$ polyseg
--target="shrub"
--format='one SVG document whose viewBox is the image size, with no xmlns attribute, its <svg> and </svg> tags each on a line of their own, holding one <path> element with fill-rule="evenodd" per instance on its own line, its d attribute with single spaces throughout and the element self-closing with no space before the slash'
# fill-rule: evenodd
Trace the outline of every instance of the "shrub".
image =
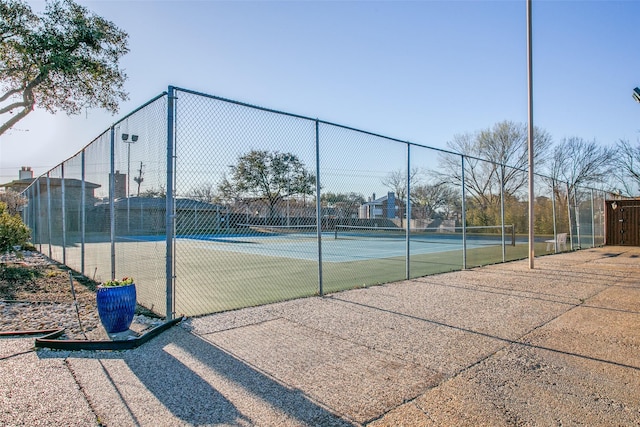
<svg viewBox="0 0 640 427">
<path fill-rule="evenodd" d="M 8 190 L 4 192 L 0 192 L 0 203 L 5 203 L 7 211 L 10 215 L 14 215 L 19 214 L 22 209 L 27 203 L 27 199 L 20 194 L 12 190 Z"/>
<path fill-rule="evenodd" d="M 14 246 L 21 246 L 26 245 L 30 238 L 30 230 L 23 222 L 19 215 L 11 215 L 8 211 L 7 206 L 4 202 L 0 202 L 0 253 L 12 251 Z"/>
</svg>

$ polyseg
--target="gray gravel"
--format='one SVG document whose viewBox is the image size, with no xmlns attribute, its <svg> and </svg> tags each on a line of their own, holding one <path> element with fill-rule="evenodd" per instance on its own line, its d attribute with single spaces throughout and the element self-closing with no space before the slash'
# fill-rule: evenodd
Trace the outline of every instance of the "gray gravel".
<svg viewBox="0 0 640 427">
<path fill-rule="evenodd" d="M 529 271 L 527 260 L 334 294 L 324 298 L 308 298 L 187 320 L 137 349 L 123 352 L 78 352 L 32 351 L 29 339 L 0 339 L 1 402 L 0 425 L 137 425 L 330 426 L 353 425 L 390 426 L 483 425 L 640 425 L 640 248 L 608 247 L 536 259 L 536 269 Z"/>
<path fill-rule="evenodd" d="M 100 321 L 97 309 L 95 293 L 82 286 L 74 279 L 76 299 L 74 300 L 67 272 L 56 271 L 56 275 L 62 275 L 64 290 L 60 289 L 34 291 L 33 295 L 28 295 L 31 301 L 9 300 L 0 300 L 0 332 L 65 329 L 61 339 L 77 339 L 106 340 L 110 339 Z M 56 264 L 40 253 L 25 251 L 17 255 L 13 253 L 6 253 L 0 256 L 0 263 L 7 263 L 35 267 L 44 267 Z M 142 315 L 135 315 L 132 325 L 132 329 L 138 332 L 161 323 L 160 319 L 152 318 Z"/>
</svg>

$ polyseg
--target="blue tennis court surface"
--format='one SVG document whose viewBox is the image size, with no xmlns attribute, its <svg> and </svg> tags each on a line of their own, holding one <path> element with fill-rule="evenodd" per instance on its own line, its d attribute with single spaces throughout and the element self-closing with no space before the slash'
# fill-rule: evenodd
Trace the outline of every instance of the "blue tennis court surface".
<svg viewBox="0 0 640 427">
<path fill-rule="evenodd" d="M 201 249 L 216 251 L 222 251 L 314 261 L 318 260 L 318 244 L 315 237 L 287 236 L 271 236 L 235 235 L 233 236 L 198 236 L 195 240 L 201 241 Z M 399 239 L 393 239 L 381 238 L 372 240 L 346 239 L 334 239 L 334 233 L 327 232 L 322 234 L 322 262 L 350 262 L 362 260 L 401 257 L 406 256 L 406 241 Z M 410 246 L 411 254 L 415 255 L 462 250 L 462 240 L 447 238 L 437 242 L 411 241 Z M 467 249 L 501 245 L 500 239 L 468 239 L 467 244 Z M 193 237 L 184 236 L 182 239 L 194 241 Z"/>
<path fill-rule="evenodd" d="M 294 234 L 250 234 L 182 235 L 176 236 L 177 240 L 194 243 L 198 249 L 216 251 L 229 252 L 314 261 L 318 260 L 318 246 L 316 234 Z M 322 237 L 322 262 L 340 263 L 371 259 L 402 257 L 406 256 L 406 241 L 399 238 L 385 238 L 365 239 L 335 238 L 334 232 L 323 232 Z M 459 235 L 432 236 L 429 241 L 410 239 L 410 250 L 412 255 L 417 255 L 462 250 L 462 241 Z M 500 236 L 483 237 L 471 236 L 467 241 L 467 249 L 501 246 Z M 119 236 L 118 242 L 138 242 L 163 241 L 166 237 L 159 235 L 153 236 Z"/>
</svg>

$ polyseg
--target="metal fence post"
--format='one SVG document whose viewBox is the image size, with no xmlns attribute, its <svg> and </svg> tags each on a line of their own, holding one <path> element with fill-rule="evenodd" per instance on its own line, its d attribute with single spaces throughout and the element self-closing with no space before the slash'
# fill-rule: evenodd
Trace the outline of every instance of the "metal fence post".
<svg viewBox="0 0 640 427">
<path fill-rule="evenodd" d="M 169 85 L 167 100 L 167 134 L 166 157 L 167 176 L 166 179 L 166 210 L 165 214 L 166 226 L 166 296 L 166 320 L 173 319 L 174 309 L 173 293 L 174 291 L 174 271 L 173 267 L 174 259 L 174 197 L 174 190 L 173 186 L 174 174 L 174 125 L 175 113 L 174 109 L 175 105 L 175 88 Z"/>
<path fill-rule="evenodd" d="M 48 232 L 48 244 L 49 248 L 48 250 L 49 258 L 52 258 L 52 245 L 51 247 L 52 239 L 52 226 L 51 203 L 51 195 L 50 176 L 50 172 L 47 172 L 47 177 L 46 181 L 47 187 L 47 210 Z"/>
<path fill-rule="evenodd" d="M 599 223 L 600 237 L 601 245 L 604 245 L 605 241 L 605 224 L 604 220 L 605 212 L 605 207 L 606 193 L 600 189 L 599 217 L 600 219 Z"/>
<path fill-rule="evenodd" d="M 406 204 L 405 208 L 406 224 L 406 279 L 409 280 L 410 278 L 410 238 L 411 216 L 411 199 L 410 194 L 411 188 L 410 183 L 411 179 L 411 158 L 410 153 L 411 145 L 407 143 L 407 165 L 406 188 Z"/>
<path fill-rule="evenodd" d="M 578 249 L 581 249 L 581 230 L 580 223 L 579 206 L 577 190 L 577 187 L 574 186 L 574 193 L 575 213 L 576 229 L 577 237 Z"/>
<path fill-rule="evenodd" d="M 467 269 L 466 232 L 466 202 L 465 179 L 465 156 L 461 154 L 461 181 L 462 185 L 461 192 L 461 207 L 462 211 L 461 215 L 462 227 L 463 253 L 463 269 Z"/>
<path fill-rule="evenodd" d="M 501 172 L 500 182 L 501 198 L 501 242 L 502 258 L 502 262 L 506 262 L 506 255 L 505 232 L 505 214 L 504 191 L 504 170 L 505 166 L 501 164 L 500 168 Z"/>
<path fill-rule="evenodd" d="M 38 237 L 38 242 L 39 252 L 42 252 L 42 225 L 41 221 L 42 217 L 41 206 L 41 181 L 39 176 L 36 180 L 36 209 L 37 213 L 35 219 L 35 224 L 37 224 L 37 227 L 35 231 Z"/>
<path fill-rule="evenodd" d="M 85 269 L 85 247 L 86 239 L 85 241 L 86 227 L 86 175 L 85 150 L 83 149 L 81 153 L 81 208 L 80 206 L 81 223 L 81 273 L 86 276 Z"/>
<path fill-rule="evenodd" d="M 552 199 L 551 197 L 552 203 L 552 209 L 553 229 L 554 249 L 554 253 L 558 253 L 557 242 L 557 234 L 556 213 L 555 192 L 556 184 L 554 179 L 552 179 Z"/>
<path fill-rule="evenodd" d="M 30 187 L 25 190 L 25 191 L 29 191 L 26 194 L 26 199 L 27 203 L 26 204 L 22 209 L 20 213 L 23 223 L 25 224 L 32 229 L 33 229 L 32 225 L 30 222 L 30 218 L 31 216 L 29 211 L 33 208 L 29 202 L 31 199 L 31 194 L 34 188 Z M 25 195 L 24 191 L 22 194 Z"/>
<path fill-rule="evenodd" d="M 593 189 L 590 189 L 591 197 L 591 214 L 592 234 L 592 247 L 593 249 L 596 245 L 595 240 L 595 221 L 594 214 L 595 216 L 594 207 L 594 198 Z"/>
<path fill-rule="evenodd" d="M 29 187 L 29 192 L 27 196 L 27 204 L 22 212 L 23 222 L 29 226 L 34 231 L 33 216 L 33 205 L 35 190 L 34 186 Z"/>
<path fill-rule="evenodd" d="M 65 174 L 64 161 L 61 165 L 61 210 L 62 232 L 62 263 L 66 266 L 66 202 L 65 179 Z"/>
<path fill-rule="evenodd" d="M 571 250 L 575 249 L 574 248 L 573 229 L 570 211 L 571 204 L 570 199 L 570 190 L 568 182 L 565 183 L 566 186 L 567 194 L 567 203 L 568 223 L 569 233 L 571 245 Z"/>
<path fill-rule="evenodd" d="M 322 212 L 320 192 L 321 191 L 320 170 L 320 160 L 319 137 L 319 121 L 315 120 L 315 135 L 316 139 L 315 143 L 316 153 L 316 213 L 317 231 L 318 253 L 318 291 L 320 296 L 324 296 L 323 285 L 322 258 Z"/>
<path fill-rule="evenodd" d="M 115 207 L 114 203 L 115 195 L 115 151 L 114 153 L 115 145 L 115 130 L 114 126 L 111 126 L 110 131 L 110 166 L 109 189 L 109 200 L 110 222 L 110 237 L 111 259 L 111 280 L 115 280 L 116 272 L 115 274 L 116 264 L 115 239 L 115 229 L 116 225 L 115 218 Z"/>
</svg>

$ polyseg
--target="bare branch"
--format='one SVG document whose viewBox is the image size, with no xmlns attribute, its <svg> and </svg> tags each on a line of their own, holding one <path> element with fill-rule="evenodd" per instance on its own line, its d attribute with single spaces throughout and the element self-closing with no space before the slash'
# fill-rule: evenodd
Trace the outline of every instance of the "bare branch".
<svg viewBox="0 0 640 427">
<path fill-rule="evenodd" d="M 24 102 L 16 102 L 0 109 L 0 114 L 4 114 L 13 110 L 20 107 L 27 107 L 30 105 L 29 104 L 23 101 Z"/>
<path fill-rule="evenodd" d="M 32 109 L 27 107 L 15 115 L 10 119 L 6 122 L 4 124 L 0 125 L 0 135 L 7 131 L 9 129 L 13 126 L 19 121 L 28 115 L 32 110 Z"/>
<path fill-rule="evenodd" d="M 25 89 L 23 88 L 18 88 L 10 90 L 0 97 L 0 102 L 4 102 L 5 101 L 11 97 L 16 95 L 20 93 Z"/>
</svg>

